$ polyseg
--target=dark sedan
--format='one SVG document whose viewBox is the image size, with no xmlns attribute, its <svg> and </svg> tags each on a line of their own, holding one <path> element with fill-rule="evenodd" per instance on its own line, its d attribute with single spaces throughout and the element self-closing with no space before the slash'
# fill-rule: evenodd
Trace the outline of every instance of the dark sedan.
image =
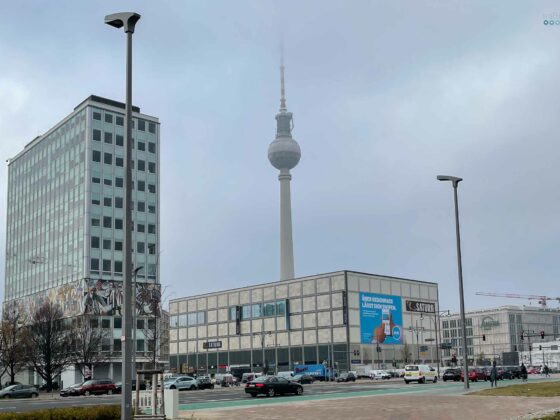
<svg viewBox="0 0 560 420">
<path fill-rule="evenodd" d="M 119 395 L 122 391 L 122 382 L 117 382 L 115 385 L 115 393 L 119 393 Z M 140 390 L 146 390 L 146 385 L 144 381 L 141 381 L 140 384 Z M 135 391 L 136 389 L 136 381 L 134 378 L 132 381 L 132 390 Z"/>
<path fill-rule="evenodd" d="M 444 373 L 443 374 L 442 378 L 444 382 L 449 380 L 450 381 L 460 381 L 461 379 L 461 369 L 456 368 L 452 368 L 450 369 L 446 369 Z"/>
<path fill-rule="evenodd" d="M 314 381 L 315 380 L 313 376 L 304 374 L 299 374 L 290 379 L 293 381 L 291 382 L 296 382 L 300 384 L 312 384 Z"/>
<path fill-rule="evenodd" d="M 264 394 L 268 397 L 273 397 L 276 395 L 292 394 L 301 395 L 303 394 L 303 387 L 299 384 L 291 381 L 283 377 L 273 376 L 268 376 L 266 377 L 260 377 L 250 382 L 248 382 L 245 388 L 245 392 L 253 397 L 255 397 L 260 394 Z"/>
<path fill-rule="evenodd" d="M 356 377 L 353 373 L 349 372 L 345 372 L 340 374 L 336 381 L 339 382 L 354 382 L 356 381 Z"/>
<path fill-rule="evenodd" d="M 72 396 L 76 396 L 80 395 L 80 393 L 79 389 L 82 385 L 84 383 L 79 383 L 72 385 L 63 389 L 59 392 L 62 397 Z"/>
<path fill-rule="evenodd" d="M 0 398 L 6 399 L 13 398 L 35 398 L 39 396 L 39 392 L 38 389 L 31 385 L 23 385 L 12 385 L 5 388 L 0 392 Z"/>
<path fill-rule="evenodd" d="M 212 379 L 204 377 L 200 378 L 201 377 L 197 378 L 198 388 L 199 389 L 214 389 L 214 385 L 211 380 Z"/>
</svg>

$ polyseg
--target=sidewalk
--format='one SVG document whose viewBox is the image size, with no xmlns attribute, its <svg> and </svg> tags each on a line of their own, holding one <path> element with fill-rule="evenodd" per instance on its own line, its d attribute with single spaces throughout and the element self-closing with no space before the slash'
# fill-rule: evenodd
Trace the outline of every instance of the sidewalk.
<svg viewBox="0 0 560 420">
<path fill-rule="evenodd" d="M 485 420 L 508 419 L 528 414 L 556 408 L 560 408 L 560 397 L 550 398 L 504 397 L 460 396 L 423 396 L 401 395 L 383 395 L 379 396 L 356 397 L 330 400 L 290 402 L 286 400 L 279 404 L 215 410 L 187 411 L 180 411 L 181 418 L 196 419 L 228 419 L 259 420 L 264 418 L 271 419 L 285 420 L 291 414 L 303 419 L 336 419 L 369 420 L 374 418 L 391 419 L 399 420 L 412 417 L 416 419 L 468 419 Z"/>
</svg>

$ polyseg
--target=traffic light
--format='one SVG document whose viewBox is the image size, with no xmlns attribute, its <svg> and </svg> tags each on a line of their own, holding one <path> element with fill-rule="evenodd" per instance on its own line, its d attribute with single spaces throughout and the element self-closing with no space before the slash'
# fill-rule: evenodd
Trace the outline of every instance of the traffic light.
<svg viewBox="0 0 560 420">
<path fill-rule="evenodd" d="M 543 350 L 542 349 L 542 345 L 539 345 L 539 351 Z"/>
<path fill-rule="evenodd" d="M 529 345 L 529 351 L 532 351 L 532 347 L 533 346 Z"/>
<path fill-rule="evenodd" d="M 486 336 L 484 333 L 482 336 L 483 341 L 486 341 Z"/>
<path fill-rule="evenodd" d="M 544 339 L 545 335 L 545 332 L 543 331 L 540 332 L 541 338 L 542 339 Z"/>
<path fill-rule="evenodd" d="M 521 333 L 520 338 L 523 342 L 524 339 L 524 337 L 523 333 Z"/>
</svg>

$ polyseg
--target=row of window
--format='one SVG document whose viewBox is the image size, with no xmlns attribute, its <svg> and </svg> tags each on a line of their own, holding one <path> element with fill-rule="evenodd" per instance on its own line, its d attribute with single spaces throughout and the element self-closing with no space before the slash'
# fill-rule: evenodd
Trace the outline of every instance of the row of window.
<svg viewBox="0 0 560 420">
<path fill-rule="evenodd" d="M 112 262 L 110 259 L 90 258 L 90 272 L 97 273 L 102 269 L 103 274 L 111 274 L 112 271 L 116 275 L 122 275 L 123 269 L 123 265 L 122 261 L 116 260 Z M 148 278 L 155 278 L 156 273 L 157 269 L 156 264 L 148 264 Z"/>
<path fill-rule="evenodd" d="M 443 329 L 452 328 L 461 328 L 462 324 L 461 320 L 444 320 L 443 319 L 442 324 Z M 472 327 L 472 318 L 466 318 L 466 326 L 468 326 Z"/>
<path fill-rule="evenodd" d="M 460 337 L 462 336 L 462 331 L 458 329 L 452 329 L 450 330 L 444 330 L 443 333 L 443 337 L 445 338 Z M 472 336 L 473 336 L 473 328 L 469 326 L 466 330 L 467 337 Z"/>
<path fill-rule="evenodd" d="M 112 228 L 112 218 L 109 216 L 103 216 L 103 227 Z M 100 218 L 95 217 L 91 219 L 91 227 L 100 227 L 101 222 Z M 147 232 L 151 234 L 156 234 L 156 224 L 147 224 Z M 136 226 L 136 231 L 141 233 L 145 232 L 146 228 L 145 224 L 137 223 Z M 115 218 L 114 223 L 115 221 L 115 229 L 122 229 L 122 219 Z M 134 225 L 132 229 L 134 231 Z"/>
<path fill-rule="evenodd" d="M 100 249 L 101 244 L 104 250 L 112 250 L 113 241 L 110 239 L 100 239 L 100 237 L 92 236 L 90 241 L 92 249 Z M 146 248 L 151 256 L 156 254 L 156 243 L 148 243 L 146 247 L 145 242 L 137 241 L 136 244 L 136 253 L 146 253 Z M 114 241 L 114 251 L 122 251 L 123 244 L 122 241 Z"/>
<path fill-rule="evenodd" d="M 146 191 L 146 182 L 141 180 L 137 180 L 137 187 L 138 191 Z M 124 180 L 122 177 L 115 177 L 115 187 L 123 188 Z M 156 193 L 156 184 L 148 184 L 148 192 L 152 193 Z M 103 180 L 103 184 L 109 186 L 113 185 L 112 179 L 104 178 Z M 92 183 L 101 184 L 101 178 L 93 176 L 92 179 Z M 135 189 L 135 184 L 132 180 L 132 189 Z"/>
<path fill-rule="evenodd" d="M 241 306 L 241 319 L 246 320 L 256 318 L 280 316 L 284 316 L 286 313 L 286 300 L 279 300 L 277 301 L 273 301 Z M 229 315 L 229 321 L 236 321 L 236 307 L 231 307 L 228 309 Z"/>
<path fill-rule="evenodd" d="M 113 154 L 106 152 L 103 155 L 103 163 L 109 165 L 113 165 Z M 101 163 L 101 152 L 93 149 L 92 154 L 92 160 L 95 162 Z M 117 167 L 124 167 L 124 158 L 122 157 L 115 156 L 114 162 Z M 146 161 L 138 159 L 137 170 L 142 171 L 146 171 Z M 156 173 L 156 162 L 148 162 L 147 171 L 150 173 Z M 135 162 L 136 161 L 132 160 L 132 169 L 135 169 Z"/>
<path fill-rule="evenodd" d="M 111 329 L 111 318 L 102 318 L 101 320 L 97 318 L 91 318 L 90 323 L 91 327 L 95 329 L 100 327 L 103 329 Z M 155 328 L 155 319 L 136 319 L 136 330 L 144 330 L 147 326 L 147 329 L 152 330 Z M 113 324 L 115 329 L 119 329 L 122 328 L 122 317 L 113 317 Z"/>
<path fill-rule="evenodd" d="M 191 326 L 202 325 L 206 323 L 206 311 L 200 311 L 198 312 L 194 312 L 186 314 L 175 316 L 170 316 L 170 327 L 182 327 Z"/>
<path fill-rule="evenodd" d="M 120 126 L 124 126 L 124 117 L 119 115 L 115 115 L 113 119 L 113 114 L 105 112 L 104 119 L 105 123 L 112 124 L 114 119 L 116 125 Z M 138 129 L 140 131 L 146 131 L 146 120 L 140 119 L 136 119 L 138 120 L 133 119 L 132 122 L 133 129 L 135 125 L 135 121 L 137 121 Z M 148 121 L 148 131 L 151 133 L 155 133 L 155 123 Z M 93 111 L 93 119 L 100 121 L 102 120 L 101 116 L 101 112 Z"/>
<path fill-rule="evenodd" d="M 123 208 L 123 197 L 114 197 L 114 208 Z M 99 194 L 92 193 L 92 197 L 91 201 L 92 205 L 101 205 L 101 202 Z M 103 197 L 103 205 L 106 207 L 113 207 L 113 197 Z M 146 203 L 142 201 L 137 202 L 136 210 L 139 212 L 146 212 Z M 148 213 L 155 214 L 156 212 L 156 204 L 148 204 L 147 208 Z M 134 208 L 134 202 L 131 202 L 133 210 Z"/>
<path fill-rule="evenodd" d="M 146 143 L 140 140 L 136 141 L 132 137 L 132 149 L 136 148 L 140 151 L 146 151 Z M 103 132 L 103 139 L 104 143 L 109 144 L 113 144 L 113 133 L 107 132 Z M 102 137 L 102 133 L 101 130 L 93 129 L 92 135 L 93 141 L 101 141 Z M 115 134 L 114 138 L 116 146 L 124 146 L 124 139 L 123 135 Z M 156 153 L 156 144 L 153 142 L 148 142 L 148 152 L 152 153 Z"/>
</svg>

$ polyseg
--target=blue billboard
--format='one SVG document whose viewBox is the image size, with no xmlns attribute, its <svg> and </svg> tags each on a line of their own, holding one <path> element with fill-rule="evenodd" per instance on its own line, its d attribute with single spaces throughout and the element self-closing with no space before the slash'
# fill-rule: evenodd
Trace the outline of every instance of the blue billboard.
<svg viewBox="0 0 560 420">
<path fill-rule="evenodd" d="M 402 330 L 403 326 L 402 315 L 402 302 L 400 296 L 396 296 L 362 292 L 360 295 L 360 335 L 362 344 L 402 344 Z"/>
<path fill-rule="evenodd" d="M 310 364 L 308 365 L 302 364 L 294 366 L 294 375 L 303 374 L 309 375 L 317 377 L 325 376 L 325 366 L 321 364 Z"/>
</svg>

